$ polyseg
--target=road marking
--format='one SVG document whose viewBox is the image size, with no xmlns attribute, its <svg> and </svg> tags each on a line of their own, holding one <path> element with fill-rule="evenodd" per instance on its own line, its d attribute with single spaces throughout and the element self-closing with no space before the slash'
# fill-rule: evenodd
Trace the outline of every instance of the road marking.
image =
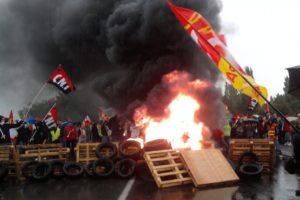
<svg viewBox="0 0 300 200">
<path fill-rule="evenodd" d="M 135 179 L 133 178 L 131 179 L 127 182 L 127 183 L 118 199 L 119 200 L 126 200 L 127 197 L 134 183 Z"/>
</svg>

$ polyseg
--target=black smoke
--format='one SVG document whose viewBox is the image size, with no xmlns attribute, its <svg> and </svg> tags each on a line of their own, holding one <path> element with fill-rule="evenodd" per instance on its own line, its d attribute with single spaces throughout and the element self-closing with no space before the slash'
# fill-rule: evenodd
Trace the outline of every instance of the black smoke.
<svg viewBox="0 0 300 200">
<path fill-rule="evenodd" d="M 173 70 L 186 70 L 196 78 L 209 80 L 214 83 L 219 79 L 219 72 L 209 59 L 194 43 L 185 32 L 181 25 L 173 14 L 164 0 L 42 0 L 3 0 L 0 4 L 0 43 L 1 89 L 4 95 L 9 95 L 7 91 L 16 88 L 20 88 L 21 92 L 13 93 L 21 99 L 19 103 L 23 105 L 29 102 L 40 86 L 49 76 L 58 64 L 62 65 L 78 88 L 77 94 L 65 96 L 64 101 L 81 111 L 77 113 L 81 118 L 87 114 L 96 113 L 97 108 L 92 109 L 90 105 L 102 104 L 107 107 L 113 107 L 117 113 L 124 113 L 133 102 L 142 101 L 146 98 L 148 93 L 155 85 L 159 84 L 163 75 Z M 211 23 L 215 30 L 220 31 L 220 26 L 218 15 L 221 9 L 221 3 L 217 0 L 173 0 L 174 4 L 198 11 Z M 3 84 L 3 79 L 18 75 L 18 71 L 22 71 L 20 78 L 4 89 Z M 8 72 L 9 76 L 2 76 L 2 72 Z M 70 115 L 64 111 L 64 116 Z"/>
</svg>

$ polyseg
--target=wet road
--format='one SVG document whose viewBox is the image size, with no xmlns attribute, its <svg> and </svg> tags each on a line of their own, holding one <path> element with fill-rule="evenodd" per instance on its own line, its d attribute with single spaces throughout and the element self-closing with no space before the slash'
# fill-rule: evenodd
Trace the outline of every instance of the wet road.
<svg viewBox="0 0 300 200">
<path fill-rule="evenodd" d="M 113 200 L 117 199 L 148 200 L 182 200 L 186 199 L 223 200 L 256 199 L 261 200 L 268 199 L 289 200 L 300 199 L 295 194 L 295 190 L 300 189 L 299 184 L 300 175 L 289 175 L 283 168 L 282 159 L 277 160 L 275 174 L 270 177 L 265 174 L 259 182 L 241 182 L 233 186 L 199 190 L 194 188 L 193 185 L 188 185 L 163 189 L 157 189 L 155 182 L 144 182 L 136 178 L 133 180 L 124 180 L 116 178 L 112 178 L 103 180 L 87 178 L 83 178 L 76 180 L 65 179 L 61 180 L 54 180 L 52 179 L 42 183 L 28 182 L 25 181 L 20 184 L 10 182 L 4 182 L 0 183 L 0 200 L 11 200 L 16 199 L 27 200 L 43 199 L 41 200 L 64 199 L 80 200 L 89 199 L 94 199 Z"/>
</svg>

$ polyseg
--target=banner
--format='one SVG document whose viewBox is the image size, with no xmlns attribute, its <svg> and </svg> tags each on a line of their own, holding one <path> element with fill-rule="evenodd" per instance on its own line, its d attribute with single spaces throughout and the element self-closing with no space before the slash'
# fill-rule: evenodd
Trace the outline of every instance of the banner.
<svg viewBox="0 0 300 200">
<path fill-rule="evenodd" d="M 248 96 L 254 98 L 258 101 L 261 106 L 265 103 L 264 99 L 254 90 L 257 89 L 266 99 L 268 96 L 267 90 L 265 87 L 257 85 L 253 79 L 253 78 L 246 74 L 246 73 L 238 64 L 228 50 L 225 45 L 220 39 L 220 38 L 215 32 L 207 21 L 198 13 L 192 10 L 180 7 L 175 6 L 168 0 L 167 1 L 170 7 L 173 12 L 184 27 L 184 28 L 196 43 L 212 60 L 231 83 L 235 89 L 242 92 Z M 250 85 L 251 84 L 256 89 L 253 89 Z"/>
<path fill-rule="evenodd" d="M 57 127 L 57 125 L 56 121 L 58 121 L 57 112 L 57 108 L 56 104 L 54 104 L 46 115 L 42 121 L 44 122 L 49 129 L 52 129 Z"/>
<path fill-rule="evenodd" d="M 61 66 L 59 65 L 58 67 L 50 77 L 48 80 L 48 83 L 55 85 L 56 87 L 66 94 L 67 94 L 74 91 L 75 89 L 75 88 L 71 80 L 67 75 Z"/>
</svg>

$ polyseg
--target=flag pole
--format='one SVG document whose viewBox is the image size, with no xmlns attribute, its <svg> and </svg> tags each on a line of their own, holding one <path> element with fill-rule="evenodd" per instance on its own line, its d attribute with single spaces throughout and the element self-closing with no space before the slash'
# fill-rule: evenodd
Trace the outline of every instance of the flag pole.
<svg viewBox="0 0 300 200">
<path fill-rule="evenodd" d="M 46 114 L 42 121 L 44 121 L 48 114 L 56 104 L 55 102 L 53 105 Z"/>
<path fill-rule="evenodd" d="M 237 70 L 235 71 L 249 84 L 251 88 L 265 100 L 268 105 L 270 105 L 271 108 L 285 120 L 295 131 L 296 132 L 300 131 L 286 118 L 282 112 L 281 112 L 272 104 L 271 103 L 258 89 L 257 91 L 257 88 L 253 86 L 249 80 L 245 77 Z"/>
<path fill-rule="evenodd" d="M 33 105 L 39 96 L 46 86 L 47 84 L 47 82 L 45 82 L 40 89 L 36 95 L 31 102 L 27 111 L 25 115 L 25 117 L 26 119 Z"/>
</svg>

